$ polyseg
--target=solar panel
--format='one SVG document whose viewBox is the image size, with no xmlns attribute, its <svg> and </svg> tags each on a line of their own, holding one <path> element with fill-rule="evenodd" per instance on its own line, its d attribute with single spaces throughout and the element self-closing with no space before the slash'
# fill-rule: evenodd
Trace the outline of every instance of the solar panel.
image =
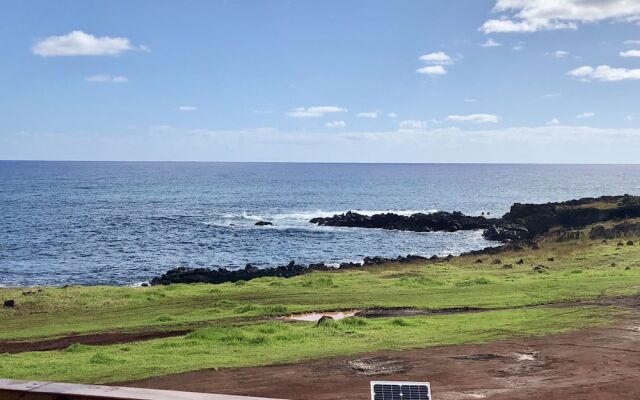
<svg viewBox="0 0 640 400">
<path fill-rule="evenodd" d="M 431 400 L 430 382 L 414 382 L 392 381 L 371 381 L 371 400 Z"/>
</svg>

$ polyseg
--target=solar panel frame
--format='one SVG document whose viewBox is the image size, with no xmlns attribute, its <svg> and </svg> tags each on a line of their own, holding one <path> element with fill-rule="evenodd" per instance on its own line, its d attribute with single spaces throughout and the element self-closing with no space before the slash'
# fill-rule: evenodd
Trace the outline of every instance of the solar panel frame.
<svg viewBox="0 0 640 400">
<path fill-rule="evenodd" d="M 429 382 L 401 381 L 370 381 L 371 396 L 371 400 L 431 400 L 431 390 Z M 376 386 L 379 386 L 378 391 L 382 394 L 376 398 Z M 409 390 L 409 393 L 405 394 L 403 390 Z"/>
</svg>

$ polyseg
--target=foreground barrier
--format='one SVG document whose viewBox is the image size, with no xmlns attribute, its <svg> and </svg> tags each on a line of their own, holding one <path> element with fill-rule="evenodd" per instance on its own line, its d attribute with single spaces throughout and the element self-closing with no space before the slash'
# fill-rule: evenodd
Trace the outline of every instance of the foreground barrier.
<svg viewBox="0 0 640 400">
<path fill-rule="evenodd" d="M 146 389 L 123 387 L 88 385 L 29 381 L 11 380 L 0 380 L 0 400 L 77 400 L 100 399 L 139 400 L 277 400 L 263 398 L 216 394 Z"/>
</svg>

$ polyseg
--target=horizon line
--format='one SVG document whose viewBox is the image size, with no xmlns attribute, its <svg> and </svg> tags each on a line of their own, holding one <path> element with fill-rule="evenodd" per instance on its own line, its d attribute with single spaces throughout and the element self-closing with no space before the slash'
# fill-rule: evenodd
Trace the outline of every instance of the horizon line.
<svg viewBox="0 0 640 400">
<path fill-rule="evenodd" d="M 388 165 L 590 165 L 613 166 L 633 166 L 640 165 L 640 163 L 621 163 L 599 162 L 503 162 L 499 161 L 493 162 L 466 162 L 462 161 L 442 162 L 384 162 L 362 161 L 226 161 L 204 160 L 99 160 L 77 159 L 0 159 L 0 162 L 67 162 L 88 163 L 92 162 L 101 163 L 186 163 L 249 164 L 339 164 Z"/>
</svg>

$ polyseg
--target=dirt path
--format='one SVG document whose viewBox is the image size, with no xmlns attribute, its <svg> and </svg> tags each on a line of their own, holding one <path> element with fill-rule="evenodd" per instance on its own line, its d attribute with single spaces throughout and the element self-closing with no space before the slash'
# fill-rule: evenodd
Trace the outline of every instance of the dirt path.
<svg viewBox="0 0 640 400">
<path fill-rule="evenodd" d="M 106 332 L 94 334 L 78 335 L 69 335 L 55 339 L 35 341 L 0 341 L 0 354 L 5 353 L 18 353 L 32 351 L 43 351 L 63 349 L 68 347 L 73 344 L 98 345 L 104 345 L 124 343 L 184 335 L 192 330 L 177 330 L 175 331 L 148 331 L 126 332 Z"/>
<path fill-rule="evenodd" d="M 276 366 L 222 370 L 209 370 L 158 377 L 126 383 L 130 386 L 270 397 L 298 400 L 352 399 L 369 399 L 368 386 L 370 380 L 426 380 L 431 382 L 435 398 L 440 400 L 477 399 L 506 400 L 583 400 L 640 399 L 640 313 L 636 313 L 613 327 L 587 329 L 577 332 L 534 338 L 526 338 L 481 345 L 463 345 L 395 352 L 386 351 L 354 356 L 329 358 L 316 361 Z"/>
</svg>

